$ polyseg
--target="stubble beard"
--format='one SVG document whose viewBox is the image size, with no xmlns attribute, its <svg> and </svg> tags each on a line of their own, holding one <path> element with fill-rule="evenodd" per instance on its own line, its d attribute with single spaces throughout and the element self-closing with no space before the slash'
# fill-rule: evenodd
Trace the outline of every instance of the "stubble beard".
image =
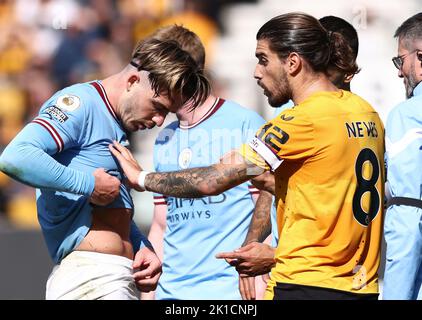
<svg viewBox="0 0 422 320">
<path fill-rule="evenodd" d="M 122 110 L 120 119 L 119 119 L 123 127 L 126 132 L 134 132 L 138 130 L 138 126 L 137 128 L 136 125 L 132 123 L 130 118 L 125 115 L 131 114 L 131 110 L 133 110 L 133 106 L 131 101 L 126 101 L 124 102 L 123 102 L 121 107 L 120 109 Z"/>
<path fill-rule="evenodd" d="M 419 80 L 417 75 L 416 72 L 416 64 L 414 60 L 411 64 L 410 69 L 409 75 L 406 77 L 404 78 L 408 81 L 405 81 L 406 98 L 408 99 L 412 97 L 413 97 L 413 92 L 416 87 L 421 81 L 422 80 Z"/>
<path fill-rule="evenodd" d="M 287 79 L 288 78 L 283 78 L 281 82 L 278 84 L 278 88 L 279 88 L 275 94 L 276 95 L 270 95 L 268 98 L 268 102 L 272 107 L 276 108 L 281 106 L 287 103 L 292 97 L 291 90 L 288 84 Z"/>
<path fill-rule="evenodd" d="M 413 92 L 416 87 L 418 84 L 418 82 L 416 78 L 416 74 L 415 70 L 412 65 L 412 70 L 408 77 L 407 77 L 406 92 L 406 98 L 408 99 L 412 97 L 413 97 Z"/>
</svg>

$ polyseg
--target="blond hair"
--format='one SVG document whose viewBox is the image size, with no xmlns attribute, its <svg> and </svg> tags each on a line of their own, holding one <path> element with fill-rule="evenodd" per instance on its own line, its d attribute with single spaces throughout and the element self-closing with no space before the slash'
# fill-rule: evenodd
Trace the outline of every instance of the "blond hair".
<svg viewBox="0 0 422 320">
<path fill-rule="evenodd" d="M 131 64 L 139 70 L 144 70 L 149 72 L 149 80 L 152 88 L 157 96 L 161 94 L 165 94 L 173 101 L 179 101 L 183 104 L 189 103 L 192 110 L 203 103 L 210 94 L 210 86 L 209 82 L 205 76 L 203 70 L 193 59 L 188 52 L 184 51 L 176 41 L 170 40 L 161 40 L 150 37 L 139 42 L 132 55 Z"/>
<path fill-rule="evenodd" d="M 161 28 L 154 32 L 151 36 L 152 38 L 164 41 L 169 40 L 173 40 L 177 42 L 182 49 L 189 53 L 198 65 L 202 68 L 204 68 L 205 62 L 205 49 L 200 39 L 197 34 L 181 25 L 173 24 L 175 25 L 166 26 Z"/>
</svg>

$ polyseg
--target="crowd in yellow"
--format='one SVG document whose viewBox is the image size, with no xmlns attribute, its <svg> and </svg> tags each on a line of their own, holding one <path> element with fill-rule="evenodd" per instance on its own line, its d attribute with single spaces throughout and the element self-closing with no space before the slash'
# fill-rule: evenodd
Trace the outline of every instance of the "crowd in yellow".
<svg viewBox="0 0 422 320">
<path fill-rule="evenodd" d="M 58 0 L 0 0 L 0 80 L 0 153 L 22 127 L 36 115 L 42 103 L 56 91 L 70 84 L 102 78 L 120 69 L 130 54 L 135 42 L 147 36 L 161 26 L 173 24 L 182 24 L 198 34 L 206 47 L 208 62 L 212 60 L 212 44 L 218 33 L 217 23 L 208 14 L 203 1 L 137 0 L 94 0 L 80 1 Z M 35 190 L 11 179 L 0 172 L 0 223 L 7 223 L 24 228 L 38 228 L 36 213 Z"/>
</svg>

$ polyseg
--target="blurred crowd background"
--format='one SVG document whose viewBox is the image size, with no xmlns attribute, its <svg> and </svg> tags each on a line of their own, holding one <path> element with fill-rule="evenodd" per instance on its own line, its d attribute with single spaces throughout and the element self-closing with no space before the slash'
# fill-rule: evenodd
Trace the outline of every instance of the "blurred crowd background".
<svg viewBox="0 0 422 320">
<path fill-rule="evenodd" d="M 254 56 L 256 33 L 260 26 L 273 16 L 292 11 L 308 12 L 318 18 L 327 15 L 337 15 L 352 23 L 358 31 L 360 42 L 358 63 L 362 70 L 352 82 L 352 90 L 371 102 L 384 120 L 390 108 L 404 99 L 403 85 L 391 62 L 391 57 L 397 54 L 396 41 L 393 37 L 395 29 L 408 17 L 422 10 L 422 0 L 360 0 L 356 1 L 340 0 L 202 0 L 0 0 L 0 153 L 19 130 L 35 116 L 43 102 L 59 89 L 74 83 L 100 79 L 120 70 L 129 60 L 134 44 L 154 31 L 158 27 L 175 23 L 184 25 L 197 33 L 205 44 L 207 55 L 207 68 L 217 94 L 226 99 L 233 100 L 257 111 L 267 119 L 272 115 L 272 111 L 253 77 L 256 60 Z M 0 172 L 0 230 L 19 229 L 39 229 L 36 214 L 34 189 L 15 182 Z M 146 170 L 152 170 L 152 148 L 158 129 L 133 134 L 131 138 L 136 156 Z M 135 219 L 145 231 L 149 228 L 153 208 L 151 195 L 135 193 L 136 214 Z M 166 123 L 175 119 L 171 115 Z"/>
<path fill-rule="evenodd" d="M 103 78 L 120 70 L 129 60 L 135 43 L 154 31 L 157 27 L 174 23 L 181 23 L 195 30 L 204 42 L 208 51 L 212 52 L 211 43 L 222 31 L 219 20 L 219 8 L 230 1 L 187 1 L 151 0 L 0 0 L 0 152 L 27 122 L 31 121 L 44 101 L 59 89 L 72 84 Z M 38 228 L 35 205 L 34 189 L 14 181 L 0 172 L 0 229 L 13 226 L 21 228 Z"/>
</svg>

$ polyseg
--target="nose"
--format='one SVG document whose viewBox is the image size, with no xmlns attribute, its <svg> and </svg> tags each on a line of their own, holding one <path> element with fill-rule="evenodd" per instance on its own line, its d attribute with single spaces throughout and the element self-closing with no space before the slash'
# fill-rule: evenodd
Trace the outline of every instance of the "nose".
<svg viewBox="0 0 422 320">
<path fill-rule="evenodd" d="M 163 123 L 166 117 L 166 115 L 157 115 L 153 117 L 152 120 L 159 128 Z"/>
<path fill-rule="evenodd" d="M 257 64 L 255 68 L 254 74 L 254 78 L 258 80 L 262 79 L 262 73 L 260 69 L 260 66 Z"/>
<path fill-rule="evenodd" d="M 402 68 L 399 68 L 398 71 L 398 76 L 399 78 L 403 78 Z"/>
</svg>

